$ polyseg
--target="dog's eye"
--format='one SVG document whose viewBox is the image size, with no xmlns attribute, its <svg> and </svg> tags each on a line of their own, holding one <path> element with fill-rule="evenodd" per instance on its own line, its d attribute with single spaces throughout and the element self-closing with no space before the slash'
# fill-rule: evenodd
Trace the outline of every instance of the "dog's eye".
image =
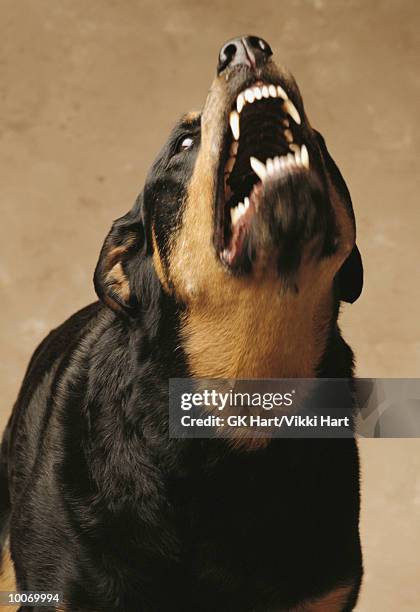
<svg viewBox="0 0 420 612">
<path fill-rule="evenodd" d="M 186 137 L 182 139 L 181 139 L 178 145 L 178 150 L 179 152 L 184 151 L 190 148 L 193 144 L 193 139 L 190 137 Z"/>
</svg>

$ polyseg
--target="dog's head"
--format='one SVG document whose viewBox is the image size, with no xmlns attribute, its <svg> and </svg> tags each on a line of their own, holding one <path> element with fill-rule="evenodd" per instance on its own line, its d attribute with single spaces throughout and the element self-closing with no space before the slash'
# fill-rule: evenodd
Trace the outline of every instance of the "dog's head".
<svg viewBox="0 0 420 612">
<path fill-rule="evenodd" d="M 225 319 L 238 308 L 254 309 L 254 316 L 264 316 L 262 301 L 273 311 L 287 301 L 292 312 L 300 300 L 313 305 L 314 311 L 307 305 L 307 317 L 337 300 L 355 301 L 362 289 L 361 259 L 355 243 L 355 224 L 350 196 L 342 176 L 328 152 L 323 138 L 309 123 L 298 87 L 290 73 L 274 63 L 269 45 L 260 38 L 249 36 L 233 40 L 224 45 L 219 55 L 218 68 L 202 112 L 188 114 L 181 119 L 149 172 L 143 192 L 130 212 L 115 222 L 105 242 L 95 274 L 95 285 L 99 296 L 111 307 L 134 316 L 150 297 L 152 285 L 158 282 L 159 290 L 171 296 L 184 312 L 196 312 L 203 320 L 213 311 L 218 319 Z M 243 323 L 248 329 L 252 318 L 246 316 Z"/>
</svg>

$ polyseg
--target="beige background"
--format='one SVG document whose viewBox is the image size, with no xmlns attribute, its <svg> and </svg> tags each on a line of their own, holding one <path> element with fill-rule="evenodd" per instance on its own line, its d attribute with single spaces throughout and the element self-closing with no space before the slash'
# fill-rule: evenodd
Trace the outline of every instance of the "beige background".
<svg viewBox="0 0 420 612">
<path fill-rule="evenodd" d="M 310 119 L 322 132 L 349 185 L 353 197 L 358 224 L 358 242 L 364 258 L 366 275 L 364 295 L 355 305 L 343 307 L 342 328 L 357 355 L 359 376 L 418 377 L 420 367 L 419 296 L 419 115 L 420 74 L 419 55 L 420 3 L 415 0 L 349 0 L 196 1 L 74 0 L 0 0 L 0 64 L 1 348 L 1 387 L 0 430 L 8 416 L 30 354 L 46 332 L 78 308 L 94 299 L 91 279 L 99 249 L 112 219 L 126 212 L 142 185 L 145 172 L 181 111 L 200 107 L 214 73 L 217 53 L 222 42 L 233 35 L 253 32 L 269 40 L 280 60 L 292 69 L 301 87 Z M 420 440 L 371 440 L 362 442 L 363 512 L 362 522 L 366 575 L 358 610 L 362 612 L 420 611 Z"/>
</svg>

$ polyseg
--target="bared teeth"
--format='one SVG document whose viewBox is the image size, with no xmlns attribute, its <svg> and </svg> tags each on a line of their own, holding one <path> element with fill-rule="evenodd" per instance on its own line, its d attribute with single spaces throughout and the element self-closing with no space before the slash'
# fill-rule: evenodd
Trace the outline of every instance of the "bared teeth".
<svg viewBox="0 0 420 612">
<path fill-rule="evenodd" d="M 245 104 L 245 100 L 244 95 L 243 93 L 240 93 L 237 98 L 237 103 L 236 101 L 237 107 L 237 111 L 239 114 L 242 110 Z"/>
<path fill-rule="evenodd" d="M 254 94 L 252 90 L 251 89 L 247 89 L 245 92 L 245 98 L 248 103 L 253 103 L 255 98 L 254 99 Z"/>
<path fill-rule="evenodd" d="M 263 182 L 269 177 L 275 174 L 280 173 L 284 170 L 296 168 L 309 168 L 309 158 L 307 148 L 303 144 L 301 148 L 297 145 L 293 144 L 290 148 L 293 148 L 294 154 L 290 153 L 286 155 L 269 158 L 266 160 L 265 164 L 256 158 L 254 157 L 250 157 L 250 165 L 259 178 Z"/>
<path fill-rule="evenodd" d="M 284 102 L 283 107 L 286 113 L 290 115 L 295 122 L 300 126 L 301 122 L 300 116 L 296 108 L 293 103 L 290 99 L 288 99 Z"/>
<path fill-rule="evenodd" d="M 301 160 L 304 167 L 308 169 L 309 169 L 309 156 L 307 148 L 305 145 L 302 145 L 300 153 Z"/>
<path fill-rule="evenodd" d="M 251 104 L 264 98 L 278 98 L 282 100 L 284 112 L 297 124 L 301 125 L 301 118 L 294 104 L 289 98 L 284 89 L 278 85 L 268 84 L 249 88 L 239 94 L 236 100 L 236 109 L 230 113 L 229 121 L 233 136 L 230 148 L 230 156 L 226 163 L 225 172 L 225 181 L 234 168 L 239 147 L 240 129 L 240 114 L 246 104 Z M 278 156 L 266 159 L 265 164 L 252 155 L 250 159 L 250 166 L 262 183 L 269 178 L 281 175 L 285 173 L 304 168 L 309 169 L 309 155 L 306 145 L 299 146 L 294 141 L 294 136 L 290 126 L 289 118 L 282 116 L 281 120 L 284 136 L 290 151 L 287 155 Z M 250 206 L 250 199 L 246 196 L 243 203 L 238 203 L 230 212 L 233 225 L 237 222 Z"/>
<path fill-rule="evenodd" d="M 287 94 L 286 93 L 282 87 L 278 85 L 277 88 L 277 93 L 278 97 L 282 98 L 283 100 L 287 100 L 288 98 Z"/>
<path fill-rule="evenodd" d="M 265 164 L 260 161 L 256 158 L 254 157 L 250 157 L 250 164 L 252 168 L 257 175 L 260 179 L 262 182 L 266 178 L 267 172 L 267 170 Z"/>
<path fill-rule="evenodd" d="M 249 206 L 249 200 L 250 199 L 246 198 L 244 199 L 248 201 L 248 204 L 242 202 L 238 203 L 236 207 L 232 208 L 230 211 L 231 221 L 232 225 L 235 225 L 238 221 L 246 212 Z"/>
<path fill-rule="evenodd" d="M 234 225 L 236 223 L 240 216 L 238 209 L 238 207 L 237 207 L 230 209 L 231 221 L 232 225 Z"/>
<path fill-rule="evenodd" d="M 239 119 L 239 115 L 237 111 L 232 111 L 230 114 L 230 126 L 235 140 L 239 140 L 240 132 Z"/>
</svg>

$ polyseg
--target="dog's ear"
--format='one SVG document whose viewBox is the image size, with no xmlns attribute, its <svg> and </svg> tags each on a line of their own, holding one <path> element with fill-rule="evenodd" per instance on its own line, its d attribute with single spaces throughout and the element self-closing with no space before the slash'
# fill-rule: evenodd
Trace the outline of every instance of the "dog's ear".
<svg viewBox="0 0 420 612">
<path fill-rule="evenodd" d="M 336 284 L 338 288 L 338 296 L 340 300 L 351 303 L 355 302 L 360 295 L 363 287 L 363 267 L 360 253 L 356 244 L 354 244 L 352 251 L 342 265 L 336 276 Z M 315 130 L 320 151 L 328 176 L 334 187 L 340 199 L 341 203 L 346 209 L 354 225 L 355 225 L 354 214 L 350 194 L 341 172 L 329 152 L 326 145 L 325 140 L 321 134 Z"/>
<path fill-rule="evenodd" d="M 156 293 L 161 287 L 154 268 L 147 237 L 146 222 L 143 207 L 143 196 L 140 195 L 131 211 L 114 222 L 110 231 L 106 238 L 101 251 L 94 275 L 94 284 L 97 295 L 107 306 L 116 311 L 134 315 L 139 311 L 139 307 L 144 306 L 151 293 Z"/>
<path fill-rule="evenodd" d="M 355 244 L 350 254 L 341 267 L 337 275 L 338 295 L 339 299 L 346 302 L 351 303 L 355 302 L 361 294 L 363 286 L 363 266 L 361 256 L 357 245 Z"/>
</svg>

